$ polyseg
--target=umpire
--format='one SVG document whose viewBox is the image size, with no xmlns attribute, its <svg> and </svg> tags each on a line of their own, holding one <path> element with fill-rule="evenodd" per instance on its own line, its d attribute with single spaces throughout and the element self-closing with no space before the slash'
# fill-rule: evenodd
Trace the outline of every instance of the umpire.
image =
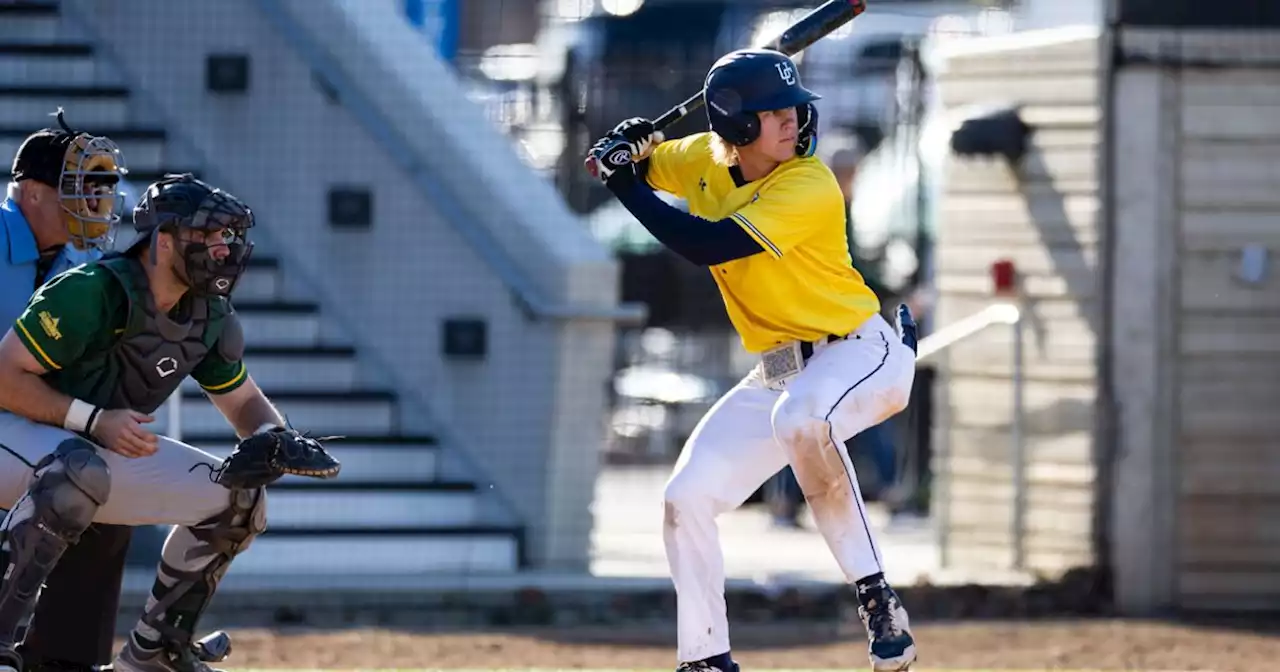
<svg viewBox="0 0 1280 672">
<path fill-rule="evenodd" d="M 6 325 L 14 323 L 36 288 L 61 271 L 101 257 L 109 245 L 120 212 L 118 186 L 125 172 L 118 147 L 109 139 L 71 130 L 58 110 L 58 128 L 46 128 L 28 136 L 17 152 L 5 200 L 0 205 L 0 319 Z M 88 672 L 110 666 L 122 579 L 132 527 L 94 524 L 70 547 L 49 578 L 21 649 L 26 672 Z"/>
</svg>

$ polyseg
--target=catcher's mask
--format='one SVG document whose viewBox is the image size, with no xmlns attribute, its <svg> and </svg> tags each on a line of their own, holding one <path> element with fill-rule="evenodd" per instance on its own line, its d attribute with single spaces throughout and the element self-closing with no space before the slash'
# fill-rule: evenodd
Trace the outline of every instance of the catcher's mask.
<svg viewBox="0 0 1280 672">
<path fill-rule="evenodd" d="M 134 226 L 141 235 L 130 248 L 149 240 L 154 258 L 157 233 L 170 233 L 175 241 L 175 273 L 197 296 L 230 295 L 247 265 L 253 246 L 247 239 L 248 231 L 254 224 L 253 212 L 236 197 L 196 179 L 190 174 L 167 176 L 149 187 L 134 209 Z M 225 252 L 217 250 L 225 246 Z"/>
<path fill-rule="evenodd" d="M 56 113 L 59 129 L 44 129 L 30 136 L 19 150 L 12 169 L 14 181 L 30 179 L 58 189 L 63 219 L 72 242 L 77 249 L 110 248 L 124 207 L 124 197 L 119 189 L 121 180 L 127 173 L 119 147 L 108 138 L 74 130 L 66 123 L 63 111 L 60 107 Z"/>
</svg>

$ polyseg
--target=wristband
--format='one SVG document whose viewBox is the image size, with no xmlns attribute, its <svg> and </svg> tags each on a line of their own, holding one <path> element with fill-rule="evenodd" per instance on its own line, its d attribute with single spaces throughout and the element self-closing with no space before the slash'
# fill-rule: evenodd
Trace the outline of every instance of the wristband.
<svg viewBox="0 0 1280 672">
<path fill-rule="evenodd" d="M 279 429 L 281 430 L 285 428 L 275 423 L 268 422 L 263 424 L 256 430 L 255 430 L 254 434 L 263 433 L 273 431 Z"/>
<path fill-rule="evenodd" d="M 96 424 L 101 414 L 104 409 L 101 407 L 95 407 L 90 415 L 87 425 L 87 429 L 86 431 L 90 436 L 94 435 Z"/>
<path fill-rule="evenodd" d="M 83 433 L 87 432 L 92 421 L 96 420 L 96 415 L 98 411 L 97 407 L 83 401 L 77 399 L 73 399 L 64 419 L 63 427 L 71 432 Z"/>
</svg>

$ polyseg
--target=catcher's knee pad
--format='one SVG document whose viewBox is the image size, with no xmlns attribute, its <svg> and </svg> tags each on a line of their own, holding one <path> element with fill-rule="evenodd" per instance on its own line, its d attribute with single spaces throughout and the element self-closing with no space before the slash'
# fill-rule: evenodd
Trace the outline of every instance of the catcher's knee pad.
<svg viewBox="0 0 1280 672">
<path fill-rule="evenodd" d="M 74 543 L 82 532 L 89 527 L 99 508 L 107 502 L 111 488 L 111 475 L 109 467 L 93 445 L 80 438 L 71 438 L 61 443 L 54 452 L 36 465 L 36 478 L 30 490 L 36 516 L 47 527 Z"/>
<path fill-rule="evenodd" d="M 192 535 L 206 545 L 210 553 L 225 556 L 229 559 L 238 555 L 248 548 L 252 541 L 266 529 L 266 503 L 267 495 L 265 487 L 253 489 L 230 489 L 229 494 L 229 505 L 227 509 L 191 528 Z"/>
<path fill-rule="evenodd" d="M 266 530 L 267 500 L 267 492 L 265 487 L 249 489 L 231 489 L 230 521 L 229 525 L 235 538 L 243 538 L 235 550 L 236 554 L 243 552 L 256 537 Z"/>
<path fill-rule="evenodd" d="M 4 581 L 0 588 L 0 645 L 15 644 L 33 612 L 42 586 L 68 547 L 78 541 L 110 494 L 110 469 L 93 446 L 84 440 L 73 438 L 63 442 L 53 453 L 36 465 L 36 476 L 24 498 L 18 504 L 10 521 L 11 527 L 4 532 L 4 544 L 0 554 L 4 559 Z"/>
</svg>

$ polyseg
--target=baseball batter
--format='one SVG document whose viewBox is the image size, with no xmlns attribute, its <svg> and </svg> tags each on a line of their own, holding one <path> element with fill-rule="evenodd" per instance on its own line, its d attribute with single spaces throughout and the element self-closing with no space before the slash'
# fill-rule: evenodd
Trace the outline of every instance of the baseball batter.
<svg viewBox="0 0 1280 672">
<path fill-rule="evenodd" d="M 0 498 L 15 503 L 0 528 L 0 563 L 5 569 L 0 587 L 0 672 L 18 672 L 22 663 L 14 648 L 38 599 L 40 586 L 63 554 L 91 523 L 175 526 L 164 546 L 156 580 L 143 614 L 114 663 L 116 672 L 205 672 L 230 649 L 225 633 L 195 641 L 194 629 L 231 561 L 265 528 L 265 484 L 285 472 L 328 477 L 337 474 L 337 465 L 317 443 L 294 433 L 245 370 L 242 332 L 228 299 L 252 251 L 246 233 L 253 224 L 252 212 L 235 197 L 183 174 L 152 184 L 133 212 L 138 238 L 124 253 L 66 271 L 40 287 L 0 345 Z M 225 462 L 190 446 L 150 433 L 144 425 L 188 375 L 193 376 L 244 441 Z"/>
<path fill-rule="evenodd" d="M 848 581 L 854 584 L 870 639 L 869 656 L 875 671 L 907 670 L 917 657 L 905 610 L 887 581 L 844 441 L 906 408 L 914 375 L 914 325 L 904 309 L 902 334 L 880 317 L 880 302 L 853 267 L 848 250 L 841 190 L 830 170 L 815 157 L 818 96 L 802 87 L 795 64 L 782 52 L 742 49 L 717 60 L 706 78 L 704 98 L 711 131 L 666 142 L 647 119 L 626 120 L 592 147 L 587 161 L 624 206 L 663 244 L 692 262 L 710 269 L 745 348 L 761 357 L 755 369 L 711 408 L 686 442 L 665 491 L 664 542 L 678 600 L 678 669 L 734 671 L 723 590 L 724 570 L 715 517 L 737 507 L 783 466 L 791 464 L 820 530 Z M 683 213 L 655 196 L 655 188 L 686 198 L 691 214 Z"/>
</svg>

